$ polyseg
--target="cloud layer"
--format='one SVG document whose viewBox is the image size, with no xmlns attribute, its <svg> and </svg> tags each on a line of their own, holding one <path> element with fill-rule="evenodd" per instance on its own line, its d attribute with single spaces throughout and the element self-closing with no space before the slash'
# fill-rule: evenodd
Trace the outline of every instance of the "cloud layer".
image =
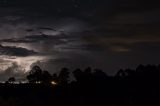
<svg viewBox="0 0 160 106">
<path fill-rule="evenodd" d="M 29 70 L 30 65 L 37 64 L 37 61 L 52 73 L 58 70 L 62 67 L 67 67 L 74 68 L 91 66 L 104 69 L 107 73 L 111 74 L 115 73 L 117 69 L 122 68 L 133 67 L 139 64 L 158 64 L 160 61 L 159 53 L 160 39 L 160 34 L 159 30 L 160 24 L 160 12 L 159 3 L 155 0 L 150 1 L 140 0 L 92 0 L 47 0 L 43 1 L 35 0 L 30 1 L 26 0 L 16 0 L 3 2 L 0 0 L 0 64 L 5 67 L 1 70 L 9 70 L 13 63 L 16 62 L 18 66 L 28 66 L 25 69 Z"/>
</svg>

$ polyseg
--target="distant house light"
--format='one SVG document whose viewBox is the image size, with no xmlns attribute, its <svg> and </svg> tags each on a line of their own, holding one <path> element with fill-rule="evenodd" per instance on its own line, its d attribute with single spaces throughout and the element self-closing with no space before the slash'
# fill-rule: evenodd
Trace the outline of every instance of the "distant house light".
<svg viewBox="0 0 160 106">
<path fill-rule="evenodd" d="M 54 85 L 58 84 L 54 81 L 51 81 L 52 86 L 53 85 Z"/>
<path fill-rule="evenodd" d="M 41 84 L 41 81 L 37 81 L 34 83 L 38 84 Z"/>
</svg>

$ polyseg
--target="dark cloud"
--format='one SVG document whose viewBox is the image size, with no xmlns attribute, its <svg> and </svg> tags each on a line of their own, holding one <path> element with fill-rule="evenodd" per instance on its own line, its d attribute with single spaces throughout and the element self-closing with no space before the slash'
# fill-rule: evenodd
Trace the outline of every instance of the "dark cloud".
<svg viewBox="0 0 160 106">
<path fill-rule="evenodd" d="M 24 48 L 13 47 L 9 46 L 4 46 L 0 45 L 0 55 L 14 56 L 27 56 L 36 55 L 37 53 L 32 50 L 28 50 Z"/>
<path fill-rule="evenodd" d="M 48 41 L 49 43 L 50 40 L 60 43 L 59 39 L 64 37 L 53 36 L 49 35 L 29 35 L 31 36 L 27 36 L 20 38 L 16 38 L 6 39 L 2 39 L 1 42 L 16 43 L 35 43 L 38 42 L 36 43 L 43 41 Z"/>
<path fill-rule="evenodd" d="M 150 1 L 140 0 L 11 0 L 0 0 L 0 40 L 1 46 L 0 51 L 1 55 L 5 55 L 21 57 L 26 56 L 30 57 L 31 55 L 37 56 L 36 51 L 44 56 L 49 57 L 40 61 L 47 69 L 52 72 L 59 69 L 64 66 L 72 68 L 92 66 L 104 69 L 107 73 L 112 74 L 119 68 L 133 67 L 141 63 L 145 64 L 150 63 L 159 63 L 159 53 L 160 39 L 159 35 L 160 19 L 160 12 L 159 3 L 155 0 Z M 5 59 L 5 64 L 7 63 Z M 1 61 L 3 61 L 4 57 Z"/>
</svg>

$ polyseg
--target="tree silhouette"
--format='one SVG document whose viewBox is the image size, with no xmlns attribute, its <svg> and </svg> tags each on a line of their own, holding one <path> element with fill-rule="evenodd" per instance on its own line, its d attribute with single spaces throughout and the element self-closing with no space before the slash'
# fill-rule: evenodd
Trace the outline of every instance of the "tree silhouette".
<svg viewBox="0 0 160 106">
<path fill-rule="evenodd" d="M 52 76 L 52 80 L 57 83 L 58 81 L 58 76 L 55 72 Z"/>
<path fill-rule="evenodd" d="M 40 67 L 38 66 L 34 66 L 29 73 L 29 76 L 28 74 L 27 78 L 30 83 L 34 83 L 38 81 L 42 81 L 42 71 Z"/>
<path fill-rule="evenodd" d="M 67 106 L 65 105 L 74 106 L 81 106 L 79 105 L 90 106 L 106 105 L 117 106 L 141 106 L 145 105 L 158 106 L 160 105 L 158 98 L 160 94 L 159 80 L 160 82 L 160 65 L 156 66 L 157 65 L 148 65 L 144 66 L 140 65 L 135 69 L 125 69 L 118 71 L 116 75 L 112 76 L 107 75 L 106 73 L 99 69 L 92 70 L 90 67 L 85 69 L 86 70 L 77 69 L 73 71 L 73 75 L 77 81 L 69 81 L 69 69 L 65 68 L 62 69 L 59 74 L 54 73 L 52 76 L 48 71 L 41 70 L 38 66 L 33 67 L 29 74 L 27 78 L 29 78 L 31 84 L 12 84 L 15 80 L 13 77 L 9 78 L 6 84 L 0 84 L 0 105 L 5 105 L 1 103 L 6 103 L 7 106 L 12 105 L 9 103 L 13 103 L 12 106 L 21 106 L 23 103 L 23 106 L 32 106 L 37 105 L 42 106 L 46 105 L 47 106 Z M 36 80 L 41 82 L 44 84 L 35 84 Z M 55 86 L 50 86 L 48 83 L 50 82 L 54 84 L 55 81 Z M 18 105 L 17 98 L 21 102 Z M 16 101 L 15 99 L 16 96 Z"/>
<path fill-rule="evenodd" d="M 69 80 L 69 73 L 70 75 L 69 70 L 68 68 L 62 68 L 62 69 L 59 74 L 58 77 L 58 83 L 64 85 L 62 84 L 67 84 Z"/>
<path fill-rule="evenodd" d="M 42 73 L 42 77 L 41 81 L 44 83 L 50 83 L 52 81 L 52 77 L 50 73 L 47 71 L 43 71 Z"/>
<path fill-rule="evenodd" d="M 81 69 L 75 69 L 77 70 L 73 71 L 74 79 L 75 77 L 76 81 L 82 81 L 83 79 L 83 73 Z"/>
<path fill-rule="evenodd" d="M 14 77 L 10 77 L 8 80 L 9 83 L 14 83 L 16 81 Z"/>
<path fill-rule="evenodd" d="M 100 69 L 95 69 L 93 73 L 93 77 L 97 80 L 105 80 L 107 78 L 107 74 Z"/>
<path fill-rule="evenodd" d="M 83 73 L 85 73 L 83 75 L 84 79 L 86 82 L 91 80 L 92 78 L 92 71 L 91 67 L 89 67 L 85 69 Z"/>
<path fill-rule="evenodd" d="M 125 77 L 126 75 L 126 74 L 123 69 L 121 69 L 117 72 L 116 76 L 119 77 Z"/>
</svg>

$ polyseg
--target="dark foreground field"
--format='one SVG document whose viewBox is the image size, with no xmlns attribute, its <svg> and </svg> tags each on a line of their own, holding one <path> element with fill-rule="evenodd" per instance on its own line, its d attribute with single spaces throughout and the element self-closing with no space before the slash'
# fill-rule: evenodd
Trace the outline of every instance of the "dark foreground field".
<svg viewBox="0 0 160 106">
<path fill-rule="evenodd" d="M 67 69 L 63 69 L 57 77 L 55 74 L 49 77 L 49 74 L 44 74 L 47 76 L 41 77 L 43 72 L 39 71 L 35 71 L 31 73 L 27 77 L 30 83 L 22 84 L 14 84 L 14 81 L 7 82 L 4 84 L 0 84 L 0 106 L 143 106 L 147 105 L 152 106 L 159 106 L 160 104 L 159 99 L 160 101 L 160 86 L 159 88 L 160 82 L 160 66 L 150 65 L 145 66 L 141 65 L 134 70 L 129 69 L 123 70 L 118 71 L 115 76 L 108 76 L 102 71 L 98 69 L 92 70 L 90 67 L 83 71 L 79 69 L 76 70 L 72 73 L 76 81 L 68 81 L 69 73 Z M 54 80 L 58 84 L 54 84 L 49 82 Z M 42 83 L 37 83 L 38 80 Z M 39 68 L 35 68 L 36 70 Z"/>
</svg>

